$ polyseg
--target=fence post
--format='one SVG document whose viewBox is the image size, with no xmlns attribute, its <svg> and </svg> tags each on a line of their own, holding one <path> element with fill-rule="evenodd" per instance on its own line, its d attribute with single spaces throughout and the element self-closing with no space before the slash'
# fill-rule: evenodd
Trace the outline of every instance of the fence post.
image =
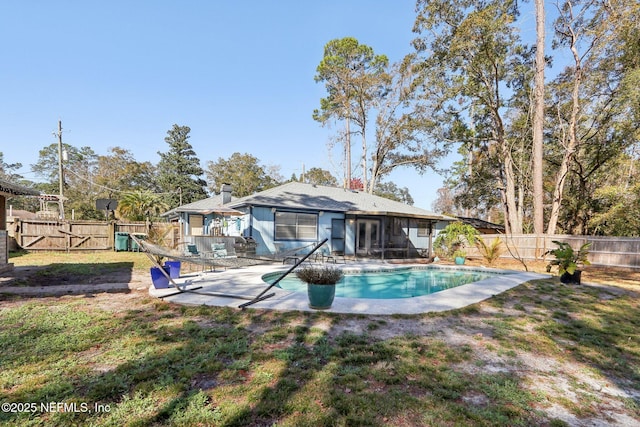
<svg viewBox="0 0 640 427">
<path fill-rule="evenodd" d="M 115 222 L 111 221 L 108 224 L 107 233 L 108 231 L 107 246 L 112 249 L 115 249 L 115 231 L 116 226 Z"/>
</svg>

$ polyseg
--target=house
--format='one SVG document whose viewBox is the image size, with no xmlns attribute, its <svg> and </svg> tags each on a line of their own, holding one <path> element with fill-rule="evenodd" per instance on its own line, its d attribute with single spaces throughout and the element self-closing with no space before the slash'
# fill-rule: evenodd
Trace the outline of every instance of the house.
<svg viewBox="0 0 640 427">
<path fill-rule="evenodd" d="M 160 216 L 167 218 L 170 221 L 176 221 L 181 224 L 181 234 L 185 236 L 241 236 L 241 218 L 244 214 L 225 206 L 232 201 L 231 190 L 231 185 L 223 184 L 220 194 L 194 202 L 180 206 L 164 213 Z M 234 215 L 233 221 L 228 217 Z"/>
<path fill-rule="evenodd" d="M 233 200 L 224 191 L 218 196 L 174 209 L 184 224 L 185 239 L 192 235 L 192 241 L 197 241 L 197 236 L 210 234 L 212 229 L 206 225 L 216 220 L 217 211 L 223 206 L 242 213 L 228 217 L 225 230 L 232 236 L 239 235 L 250 238 L 256 242 L 256 255 L 269 255 L 286 252 L 310 246 L 327 238 L 330 252 L 353 256 L 392 258 L 402 258 L 431 255 L 432 240 L 437 232 L 456 219 L 360 191 L 295 182 L 291 182 L 253 195 Z"/>
<path fill-rule="evenodd" d="M 9 264 L 8 259 L 8 240 L 7 219 L 6 198 L 12 196 L 37 196 L 40 194 L 38 191 L 0 179 L 0 271 L 5 271 L 13 269 L 13 264 Z"/>
</svg>

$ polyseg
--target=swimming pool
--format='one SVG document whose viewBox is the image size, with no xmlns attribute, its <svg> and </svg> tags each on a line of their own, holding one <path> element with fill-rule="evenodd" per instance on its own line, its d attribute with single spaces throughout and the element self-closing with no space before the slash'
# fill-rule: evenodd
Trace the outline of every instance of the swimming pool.
<svg viewBox="0 0 640 427">
<path fill-rule="evenodd" d="M 336 285 L 336 297 L 375 299 L 411 298 L 431 294 L 497 276 L 503 276 L 508 273 L 487 272 L 469 269 L 439 268 L 427 266 L 419 267 L 384 269 L 353 271 L 345 270 L 344 278 Z M 277 286 L 283 289 L 298 292 L 307 292 L 306 284 L 302 282 L 292 273 L 279 282 Z M 269 273 L 262 277 L 265 282 L 272 283 L 279 277 L 281 273 Z"/>
</svg>

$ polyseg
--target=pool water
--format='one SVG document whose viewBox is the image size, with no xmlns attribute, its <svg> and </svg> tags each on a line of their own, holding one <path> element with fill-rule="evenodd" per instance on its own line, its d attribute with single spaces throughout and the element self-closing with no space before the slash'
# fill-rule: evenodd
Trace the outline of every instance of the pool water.
<svg viewBox="0 0 640 427">
<path fill-rule="evenodd" d="M 501 273 L 485 272 L 470 270 L 454 270 L 435 268 L 413 268 L 409 269 L 353 273 L 346 273 L 342 280 L 336 285 L 336 297 L 382 299 L 409 298 L 426 295 L 493 277 L 504 275 Z M 277 286 L 283 289 L 298 292 L 307 292 L 307 286 L 292 273 L 279 282 Z M 273 283 L 282 273 L 271 273 L 264 276 L 263 280 L 268 283 Z"/>
</svg>

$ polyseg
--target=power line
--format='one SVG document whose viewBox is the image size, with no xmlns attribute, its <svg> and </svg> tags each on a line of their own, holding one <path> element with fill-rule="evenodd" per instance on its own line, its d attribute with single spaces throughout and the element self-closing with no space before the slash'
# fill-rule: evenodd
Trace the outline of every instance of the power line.
<svg viewBox="0 0 640 427">
<path fill-rule="evenodd" d="M 95 183 L 92 179 L 84 177 L 67 167 L 65 171 L 69 172 L 78 178 L 86 182 L 87 182 L 93 186 L 99 187 L 103 189 L 111 192 L 120 193 L 126 193 L 132 190 L 121 190 L 115 189 L 99 184 Z M 169 192 L 154 193 L 152 194 L 159 195 L 170 195 L 180 193 L 178 188 L 177 190 Z"/>
</svg>

